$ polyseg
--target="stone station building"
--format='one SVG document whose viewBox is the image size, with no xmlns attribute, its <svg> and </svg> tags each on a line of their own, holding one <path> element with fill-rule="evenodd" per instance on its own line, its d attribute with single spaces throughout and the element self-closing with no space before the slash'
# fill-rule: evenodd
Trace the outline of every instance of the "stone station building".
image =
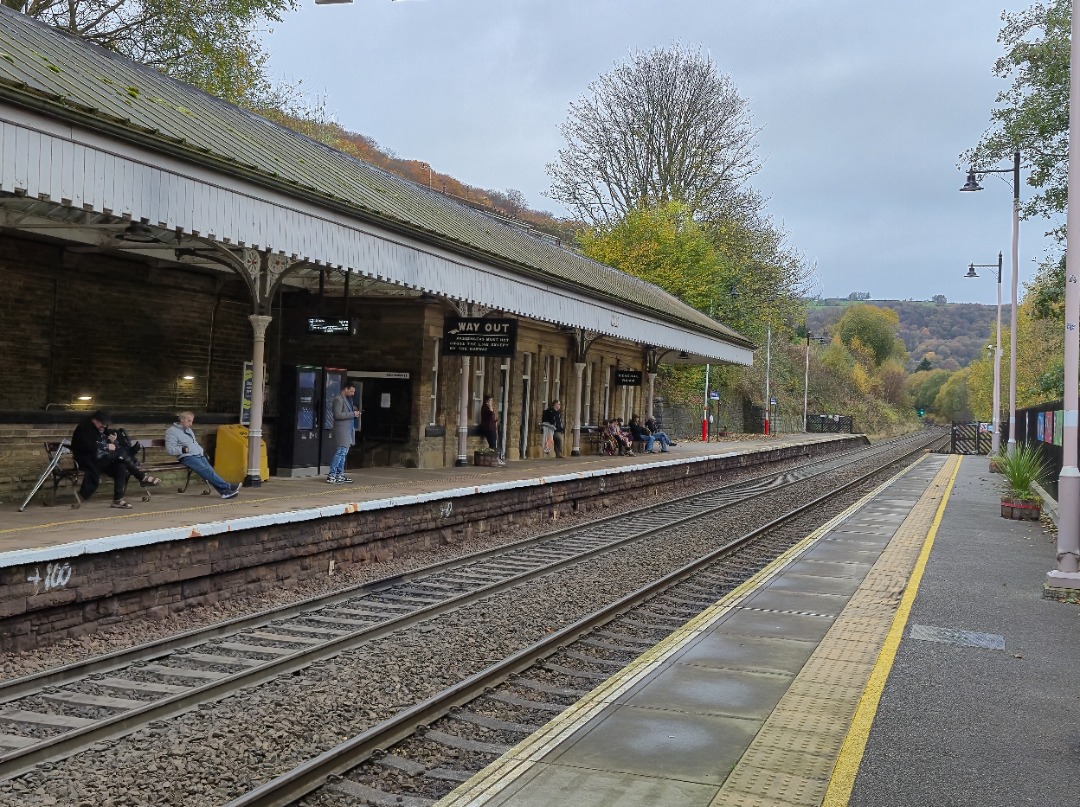
<svg viewBox="0 0 1080 807">
<path fill-rule="evenodd" d="M 177 410 L 193 409 L 205 444 L 217 424 L 238 423 L 245 405 L 252 435 L 268 443 L 271 475 L 281 470 L 287 409 L 294 405 L 296 367 L 339 368 L 363 384 L 364 421 L 351 462 L 432 468 L 467 463 L 478 443 L 467 436 L 485 393 L 493 393 L 503 415 L 501 440 L 508 460 L 538 454 L 540 413 L 556 397 L 564 401 L 568 450 L 589 452 L 579 432 L 605 418 L 648 412 L 659 364 L 752 363 L 751 342 L 650 284 L 583 257 L 542 234 L 413 184 L 118 56 L 0 6 L 0 368 L 0 499 L 31 486 L 45 465 L 41 441 L 64 439 L 89 409 L 105 408 L 134 435 L 160 436 Z M 502 327 L 509 321 L 517 331 L 508 355 L 448 355 L 448 332 L 458 322 Z M 258 443 L 254 440 L 246 458 L 246 482 L 261 483 Z M 309 406 L 318 432 L 322 375 Z"/>
</svg>

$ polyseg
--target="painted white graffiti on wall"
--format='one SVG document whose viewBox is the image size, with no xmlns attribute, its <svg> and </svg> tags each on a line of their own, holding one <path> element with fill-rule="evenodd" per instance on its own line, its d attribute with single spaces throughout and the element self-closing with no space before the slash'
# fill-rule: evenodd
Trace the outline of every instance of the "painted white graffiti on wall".
<svg viewBox="0 0 1080 807">
<path fill-rule="evenodd" d="M 44 577 L 40 574 L 39 567 L 34 567 L 34 573 L 27 577 L 27 583 L 34 583 L 34 594 L 65 587 L 72 577 L 73 569 L 68 561 L 63 563 L 48 563 Z"/>
</svg>

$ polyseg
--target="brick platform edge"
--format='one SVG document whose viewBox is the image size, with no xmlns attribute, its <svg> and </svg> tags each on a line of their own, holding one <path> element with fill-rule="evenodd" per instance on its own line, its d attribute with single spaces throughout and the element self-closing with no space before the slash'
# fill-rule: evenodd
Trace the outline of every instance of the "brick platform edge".
<svg viewBox="0 0 1080 807">
<path fill-rule="evenodd" d="M 0 568 L 0 651 L 28 650 L 64 638 L 88 634 L 103 626 L 136 617 L 159 618 L 170 613 L 272 588 L 287 588 L 300 581 L 327 574 L 331 560 L 338 567 L 405 556 L 539 520 L 556 525 L 560 515 L 602 509 L 627 493 L 678 496 L 692 479 L 796 457 L 819 456 L 850 449 L 857 439 L 789 447 L 563 481 L 551 482 L 363 512 L 84 555 L 46 565 L 38 563 Z M 52 587 L 42 584 L 48 574 L 53 574 Z"/>
</svg>

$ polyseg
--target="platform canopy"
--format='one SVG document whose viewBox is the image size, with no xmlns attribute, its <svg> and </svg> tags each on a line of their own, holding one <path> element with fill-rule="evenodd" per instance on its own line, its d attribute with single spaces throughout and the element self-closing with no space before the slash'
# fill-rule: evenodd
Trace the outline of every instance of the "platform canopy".
<svg viewBox="0 0 1080 807">
<path fill-rule="evenodd" d="M 79 243 L 94 248 L 138 253 L 162 261 L 213 265 L 214 252 L 244 247 L 280 255 L 302 265 L 289 281 L 302 284 L 328 270 L 356 275 L 354 283 L 465 302 L 564 327 L 594 332 L 656 348 L 661 362 L 751 364 L 754 345 L 750 341 L 655 286 L 587 258 L 529 227 L 466 205 L 438 192 L 405 180 L 126 59 L 0 6 L 0 227 Z"/>
</svg>

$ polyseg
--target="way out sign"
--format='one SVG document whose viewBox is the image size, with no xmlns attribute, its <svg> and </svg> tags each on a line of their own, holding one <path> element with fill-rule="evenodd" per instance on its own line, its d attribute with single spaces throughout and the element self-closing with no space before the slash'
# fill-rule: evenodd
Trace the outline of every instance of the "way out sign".
<svg viewBox="0 0 1080 807">
<path fill-rule="evenodd" d="M 444 321 L 444 331 L 442 343 L 442 355 L 502 357 L 514 357 L 516 348 L 517 321 L 513 319 L 447 317 Z"/>
</svg>

